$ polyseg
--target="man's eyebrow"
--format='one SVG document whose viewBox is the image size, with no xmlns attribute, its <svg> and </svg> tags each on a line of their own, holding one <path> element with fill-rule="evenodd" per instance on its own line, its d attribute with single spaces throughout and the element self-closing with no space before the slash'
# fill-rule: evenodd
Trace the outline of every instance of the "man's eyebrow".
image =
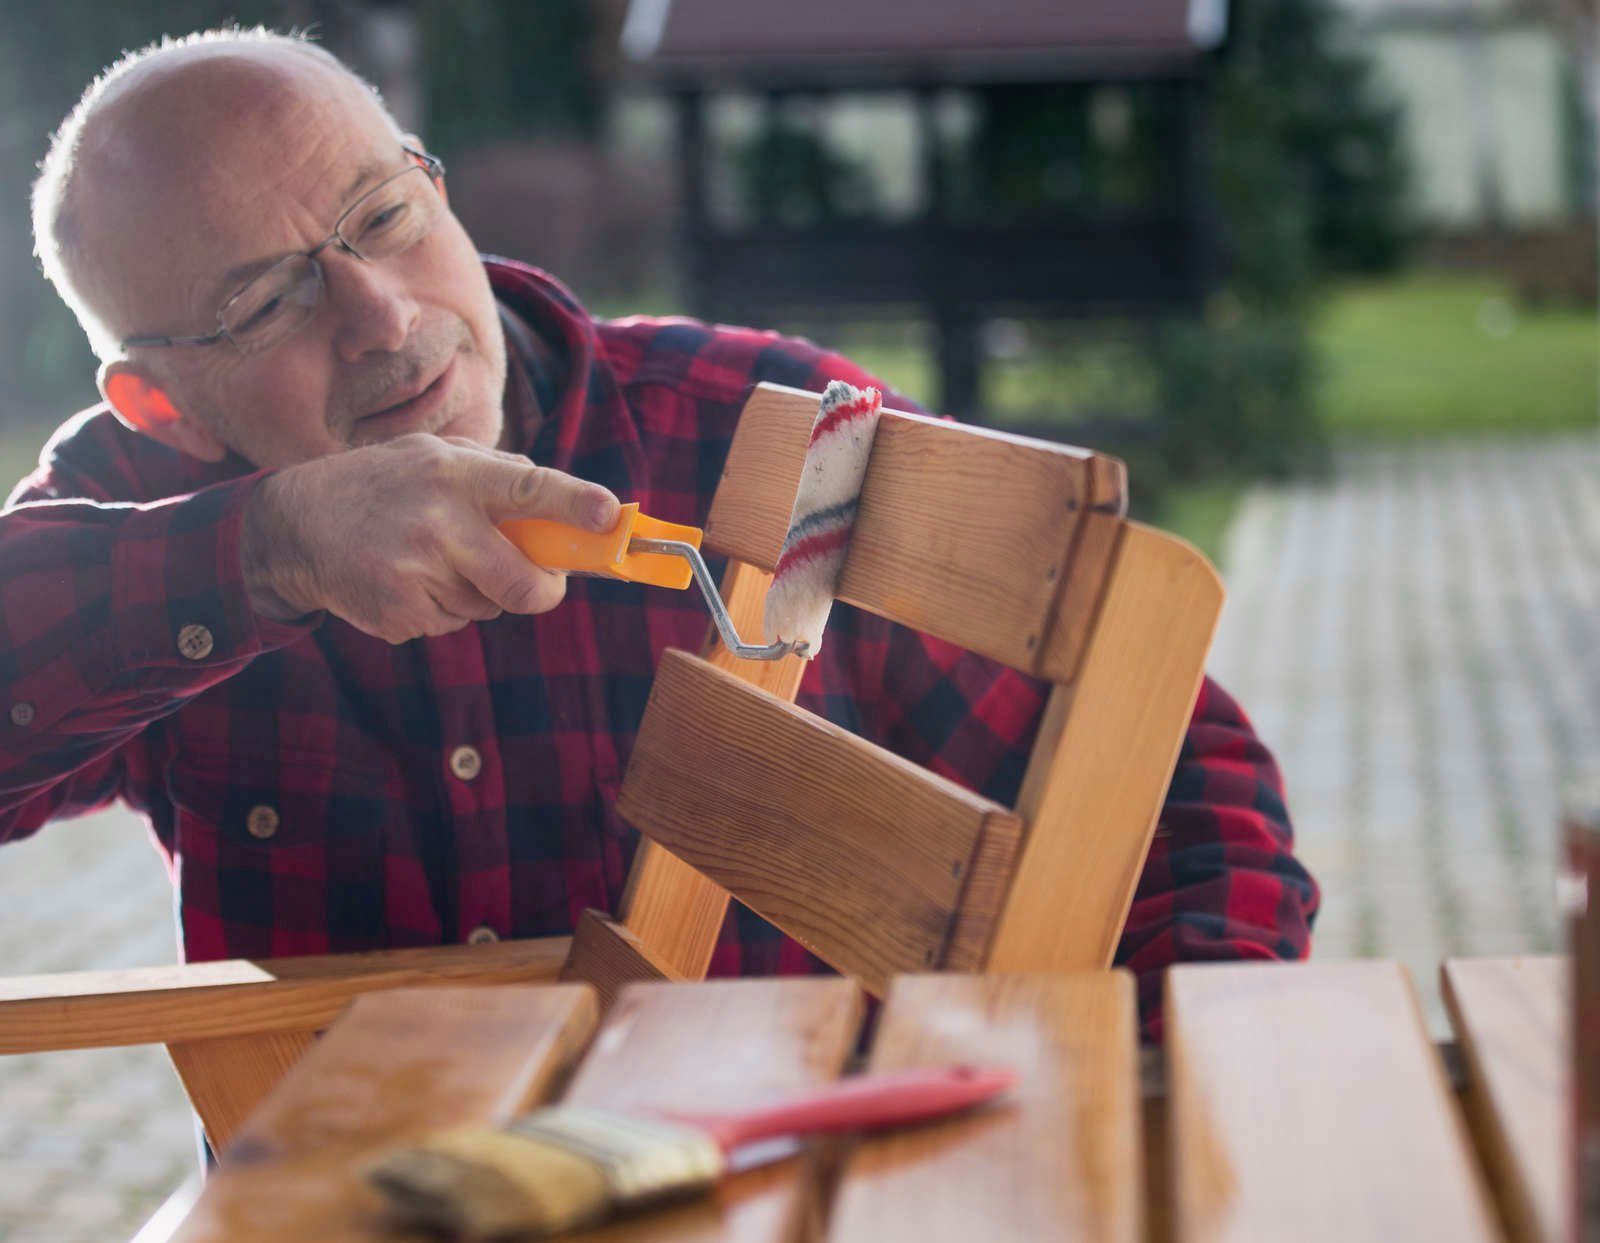
<svg viewBox="0 0 1600 1243">
<path fill-rule="evenodd" d="M 231 298 L 248 281 L 294 252 L 286 252 L 279 255 L 248 260 L 231 268 L 218 279 L 215 285 L 213 302 L 219 305 L 225 300 Z M 358 168 L 339 200 L 344 205 L 339 209 L 341 214 L 354 204 L 364 187 L 400 170 L 389 168 L 377 161 L 369 161 Z"/>
<path fill-rule="evenodd" d="M 344 206 L 341 211 L 346 210 L 355 200 L 367 182 L 376 182 L 382 178 L 402 170 L 388 167 L 383 162 L 371 161 L 359 167 L 341 197 Z"/>
</svg>

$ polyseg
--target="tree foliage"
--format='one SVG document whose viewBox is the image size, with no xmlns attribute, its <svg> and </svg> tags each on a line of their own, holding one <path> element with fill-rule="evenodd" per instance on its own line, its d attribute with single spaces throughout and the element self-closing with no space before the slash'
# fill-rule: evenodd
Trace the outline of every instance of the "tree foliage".
<svg viewBox="0 0 1600 1243">
<path fill-rule="evenodd" d="M 54 0 L 46 5 L 0 4 L 0 167 L 0 366 L 6 378 L 7 403 L 0 407 L 0 418 L 17 419 L 92 401 L 95 361 L 73 318 L 45 281 L 33 256 L 29 199 L 31 185 L 52 133 L 92 79 L 124 52 L 172 35 L 235 21 L 243 25 L 282 22 L 284 5 L 263 0 L 163 0 L 160 4 L 107 5 L 96 0 Z"/>
<path fill-rule="evenodd" d="M 430 139 L 442 152 L 550 130 L 593 137 L 603 116 L 604 92 L 597 68 L 597 10 L 588 0 L 473 0 L 421 0 L 415 5 L 422 53 L 422 80 Z"/>
</svg>

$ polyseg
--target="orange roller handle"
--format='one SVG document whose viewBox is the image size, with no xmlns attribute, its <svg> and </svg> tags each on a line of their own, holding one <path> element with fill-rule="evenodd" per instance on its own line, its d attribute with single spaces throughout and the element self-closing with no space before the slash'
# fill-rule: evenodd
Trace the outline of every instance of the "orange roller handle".
<svg viewBox="0 0 1600 1243">
<path fill-rule="evenodd" d="M 692 569 L 685 559 L 671 555 L 632 553 L 628 547 L 634 537 L 682 541 L 699 549 L 703 533 L 700 528 L 665 522 L 640 513 L 638 503 L 623 504 L 616 525 L 608 532 L 596 533 L 553 521 L 537 519 L 515 519 L 499 524 L 498 530 L 533 563 L 549 569 L 607 577 L 682 590 L 692 583 Z"/>
</svg>

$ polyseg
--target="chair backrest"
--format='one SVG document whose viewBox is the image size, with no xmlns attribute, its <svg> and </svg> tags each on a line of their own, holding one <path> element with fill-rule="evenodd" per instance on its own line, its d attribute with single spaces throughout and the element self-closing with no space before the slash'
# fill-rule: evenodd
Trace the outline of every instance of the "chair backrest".
<svg viewBox="0 0 1600 1243">
<path fill-rule="evenodd" d="M 1110 964 L 1198 690 L 1223 595 L 1220 581 L 1202 555 L 1184 542 L 1125 519 L 1126 478 L 1121 462 L 1093 452 L 886 410 L 877 433 L 838 598 L 1054 683 L 1016 808 L 994 804 L 792 705 L 804 666 L 792 657 L 771 666 L 736 660 L 711 643 L 704 658 L 673 652 L 662 662 L 621 795 L 620 812 L 646 836 L 616 924 L 591 914 L 576 938 L 570 973 L 606 985 L 638 977 L 694 978 L 705 973 L 730 893 L 876 992 L 897 972 L 934 969 L 1063 970 Z M 745 407 L 706 529 L 706 546 L 731 558 L 725 593 L 742 625 L 757 630 L 761 599 L 781 546 L 818 395 L 762 384 Z"/>
</svg>

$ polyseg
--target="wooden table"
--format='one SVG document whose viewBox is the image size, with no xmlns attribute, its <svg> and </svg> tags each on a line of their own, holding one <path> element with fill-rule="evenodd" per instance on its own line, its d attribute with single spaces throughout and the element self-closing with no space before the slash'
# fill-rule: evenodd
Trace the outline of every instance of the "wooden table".
<svg viewBox="0 0 1600 1243">
<path fill-rule="evenodd" d="M 856 985 L 838 978 L 632 985 L 600 1022 L 592 992 L 580 985 L 394 991 L 360 997 L 249 1119 L 176 1237 L 181 1240 L 378 1240 L 417 1237 L 384 1229 L 356 1168 L 376 1151 L 436 1125 L 503 1119 L 551 1098 L 610 1107 L 729 1108 L 839 1076 L 866 1043 L 865 1065 L 877 1070 L 966 1060 L 1012 1065 L 1023 1077 L 1011 1101 L 968 1116 L 851 1145 L 836 1142 L 731 1178 L 714 1195 L 586 1233 L 585 1240 L 830 1240 L 834 1243 L 970 1240 L 1560 1240 L 1567 1197 L 1564 1124 L 1568 1087 L 1563 960 L 1525 958 L 1452 962 L 1445 967 L 1446 994 L 1459 1041 L 1441 1050 L 1428 1037 L 1405 969 L 1385 962 L 1187 967 L 1170 975 L 1167 1052 L 1139 1054 L 1132 982 L 1126 974 L 897 977 L 868 1040 L 861 1039 L 865 1006 Z"/>
</svg>

